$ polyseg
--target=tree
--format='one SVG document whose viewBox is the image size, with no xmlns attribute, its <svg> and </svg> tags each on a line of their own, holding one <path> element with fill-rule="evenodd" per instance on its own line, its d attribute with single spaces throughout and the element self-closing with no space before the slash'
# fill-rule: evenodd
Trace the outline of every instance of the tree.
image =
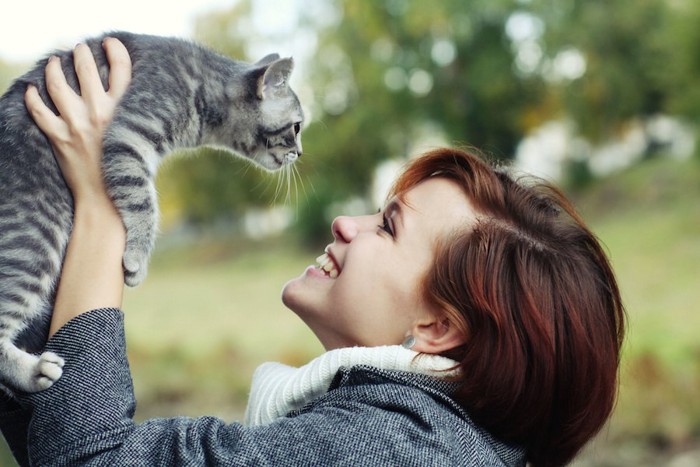
<svg viewBox="0 0 700 467">
<path fill-rule="evenodd" d="M 654 36 L 657 46 L 661 51 L 657 56 L 657 61 L 653 63 L 652 75 L 657 79 L 664 90 L 664 109 L 670 113 L 680 115 L 697 124 L 700 120 L 700 55 L 698 51 L 700 44 L 700 3 L 692 0 L 685 0 L 676 2 L 668 2 L 661 20 L 661 26 Z"/>
<path fill-rule="evenodd" d="M 605 141 L 613 136 L 632 119 L 675 110 L 670 103 L 679 97 L 677 83 L 693 76 L 692 66 L 688 66 L 688 58 L 698 55 L 689 46 L 693 37 L 689 30 L 696 29 L 697 22 L 687 21 L 687 31 L 681 31 L 669 25 L 679 20 L 670 8 L 671 2 L 660 0 L 639 0 L 634 2 L 597 0 L 574 0 L 566 2 L 533 1 L 533 11 L 545 21 L 546 30 L 542 44 L 544 49 L 540 72 L 549 79 L 549 90 L 556 96 L 566 114 L 575 121 L 579 132 L 593 142 Z M 582 74 L 570 80 L 556 71 L 557 62 L 566 52 L 579 54 L 585 68 Z M 688 41 L 684 48 L 672 44 L 674 40 L 678 42 Z M 694 46 L 696 51 L 699 37 L 696 31 Z"/>
</svg>

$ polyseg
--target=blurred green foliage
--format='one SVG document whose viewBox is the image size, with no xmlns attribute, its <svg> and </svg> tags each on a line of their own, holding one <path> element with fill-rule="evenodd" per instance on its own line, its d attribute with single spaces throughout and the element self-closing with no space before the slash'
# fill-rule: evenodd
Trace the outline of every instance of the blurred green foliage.
<svg viewBox="0 0 700 467">
<path fill-rule="evenodd" d="M 700 2 L 689 0 L 677 2 L 673 12 L 666 12 L 661 30 L 657 33 L 660 46 L 666 53 L 659 54 L 659 59 L 654 68 L 667 96 L 667 110 L 671 113 L 685 116 L 697 123 L 700 119 L 700 55 L 697 50 L 700 45 Z"/>
<path fill-rule="evenodd" d="M 581 133 L 595 141 L 611 137 L 629 120 L 661 112 L 678 115 L 697 121 L 700 102 L 697 89 L 700 84 L 700 64 L 696 53 L 700 38 L 697 28 L 700 11 L 700 3 L 689 0 L 671 2 L 655 0 L 622 1 L 578 0 L 559 2 L 539 2 L 538 14 L 545 24 L 543 40 L 546 56 L 556 59 L 557 54 L 572 48 L 581 52 L 586 60 L 585 74 L 579 79 L 551 83 L 550 90 L 556 92 L 561 100 L 560 107 L 574 119 Z"/>
</svg>

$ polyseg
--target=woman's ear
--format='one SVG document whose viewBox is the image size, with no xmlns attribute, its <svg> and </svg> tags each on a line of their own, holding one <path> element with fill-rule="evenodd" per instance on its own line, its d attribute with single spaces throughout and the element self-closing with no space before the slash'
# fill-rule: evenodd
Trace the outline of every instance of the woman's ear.
<svg viewBox="0 0 700 467">
<path fill-rule="evenodd" d="M 433 318 L 416 324 L 412 330 L 412 335 L 416 339 L 415 344 L 410 348 L 418 352 L 433 354 L 440 354 L 460 346 L 466 342 L 466 335 L 447 319 L 433 317 Z"/>
</svg>

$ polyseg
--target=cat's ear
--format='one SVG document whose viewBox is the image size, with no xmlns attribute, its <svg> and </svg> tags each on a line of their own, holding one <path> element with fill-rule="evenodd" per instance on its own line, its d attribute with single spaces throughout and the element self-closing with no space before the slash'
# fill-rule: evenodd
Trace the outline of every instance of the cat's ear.
<svg viewBox="0 0 700 467">
<path fill-rule="evenodd" d="M 267 55 L 255 63 L 256 66 L 262 66 L 267 65 L 279 59 L 280 58 L 279 54 L 275 53 L 274 53 Z"/>
<path fill-rule="evenodd" d="M 266 68 L 263 74 L 258 78 L 256 95 L 261 99 L 265 99 L 288 92 L 288 81 L 294 66 L 292 57 L 291 58 L 278 59 L 270 63 Z"/>
</svg>

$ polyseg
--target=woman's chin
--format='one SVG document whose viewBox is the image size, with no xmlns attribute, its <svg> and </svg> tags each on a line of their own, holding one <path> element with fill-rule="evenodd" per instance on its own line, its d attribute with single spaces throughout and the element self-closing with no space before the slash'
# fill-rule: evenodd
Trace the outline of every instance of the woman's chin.
<svg viewBox="0 0 700 467">
<path fill-rule="evenodd" d="M 305 298 L 308 294 L 308 290 L 304 283 L 307 273 L 305 273 L 288 281 L 282 288 L 281 298 L 284 305 L 291 310 L 298 314 L 304 307 Z"/>
</svg>

